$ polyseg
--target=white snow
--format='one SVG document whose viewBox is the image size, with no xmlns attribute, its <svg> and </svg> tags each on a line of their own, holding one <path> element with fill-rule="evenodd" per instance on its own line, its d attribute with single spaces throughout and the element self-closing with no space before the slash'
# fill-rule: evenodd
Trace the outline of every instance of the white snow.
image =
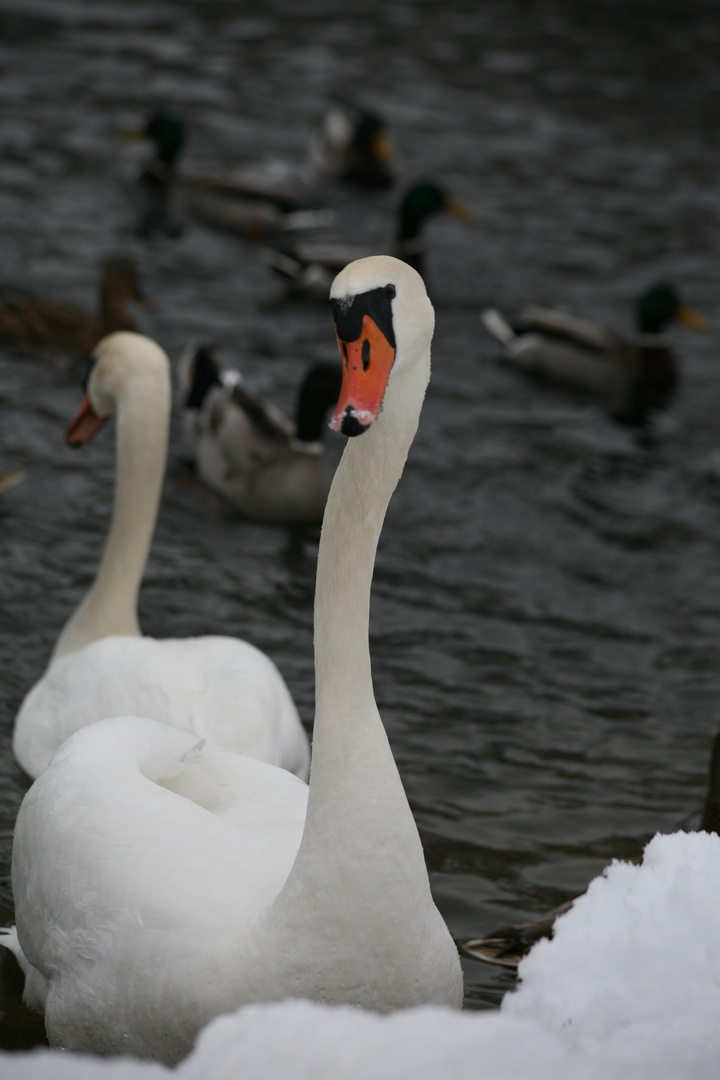
<svg viewBox="0 0 720 1080">
<path fill-rule="evenodd" d="M 203 1032 L 193 1053 L 172 1073 L 160 1065 L 124 1059 L 109 1061 L 46 1051 L 0 1057 L 2 1080 L 163 1080 L 365 1080 L 601 1080 L 716 1080 L 720 1072 L 720 836 L 678 833 L 654 838 L 647 848 L 642 866 L 614 862 L 557 924 L 554 940 L 540 942 L 521 966 L 522 985 L 506 997 L 499 1012 L 461 1014 L 438 1008 L 410 1010 L 383 1017 L 350 1008 L 331 1008 L 301 1001 L 247 1007 L 212 1022 Z"/>
</svg>

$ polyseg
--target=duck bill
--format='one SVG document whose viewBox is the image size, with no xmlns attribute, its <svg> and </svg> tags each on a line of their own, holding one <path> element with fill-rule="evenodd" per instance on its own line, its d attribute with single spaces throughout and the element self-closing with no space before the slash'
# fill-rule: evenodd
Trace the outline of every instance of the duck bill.
<svg viewBox="0 0 720 1080">
<path fill-rule="evenodd" d="M 708 326 L 708 321 L 706 317 L 687 306 L 681 305 L 676 314 L 676 319 L 684 325 L 696 330 L 705 330 Z"/>
<path fill-rule="evenodd" d="M 467 222 L 472 221 L 474 217 L 472 210 L 468 207 L 454 199 L 448 198 L 445 202 L 443 208 L 445 212 L 459 220 Z"/>
<path fill-rule="evenodd" d="M 65 441 L 68 446 L 77 447 L 86 444 L 91 441 L 106 419 L 100 417 L 94 412 L 88 395 L 86 395 L 78 412 L 69 425 L 66 432 Z"/>
<path fill-rule="evenodd" d="M 363 317 L 361 335 L 354 342 L 347 342 L 338 337 L 343 364 L 343 378 L 338 402 L 330 424 L 331 429 L 352 436 L 364 434 L 380 412 L 390 373 L 395 357 L 395 351 L 372 318 L 366 313 Z"/>
<path fill-rule="evenodd" d="M 375 159 L 385 164 L 389 164 L 393 156 L 393 146 L 389 138 L 383 133 L 379 133 L 374 138 L 372 142 L 372 152 Z"/>
<path fill-rule="evenodd" d="M 125 128 L 117 132 L 117 137 L 120 142 L 125 143 L 134 143 L 142 140 L 146 137 L 145 128 Z"/>
</svg>

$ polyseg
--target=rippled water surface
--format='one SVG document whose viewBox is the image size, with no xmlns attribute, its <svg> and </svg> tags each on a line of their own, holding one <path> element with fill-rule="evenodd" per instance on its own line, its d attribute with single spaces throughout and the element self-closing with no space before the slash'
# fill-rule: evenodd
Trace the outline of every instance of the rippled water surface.
<svg viewBox="0 0 720 1080">
<path fill-rule="evenodd" d="M 308 136 L 332 97 L 361 101 L 386 114 L 407 177 L 434 176 L 476 212 L 474 226 L 439 217 L 430 224 L 429 283 L 437 314 L 433 376 L 416 443 L 388 515 L 376 563 L 371 633 L 376 695 L 423 839 L 435 897 L 457 940 L 539 915 L 584 886 L 614 856 L 633 857 L 656 830 L 669 831 L 701 804 L 720 697 L 720 424 L 717 136 L 720 17 L 715 4 L 666 3 L 382 2 L 370 0 L 342 14 L 327 0 L 243 4 L 210 0 L 128 4 L 103 0 L 0 0 L 1 280 L 88 307 L 95 301 L 98 260 L 117 251 L 135 258 L 153 307 L 138 318 L 175 360 L 190 339 L 214 339 L 254 386 L 291 411 L 295 387 L 307 362 L 336 355 L 327 307 L 286 302 L 252 245 L 188 221 L 181 239 L 142 242 L 134 236 L 133 180 L 142 154 L 117 142 L 116 132 L 164 107 L 188 122 L 187 169 L 273 159 L 301 162 Z M 63 447 L 62 434 L 81 397 L 74 372 L 5 346 L 0 349 L 0 468 L 25 467 L 29 480 L 0 499 L 0 881 L 9 882 L 12 825 L 27 782 L 11 759 L 10 730 L 19 702 L 42 671 L 60 626 L 92 579 L 108 520 L 113 484 L 113 432 L 78 454 Z M 264 648 L 281 667 L 308 727 L 313 716 L 312 619 L 316 537 L 236 521 L 190 489 L 175 429 L 160 518 L 141 598 L 141 625 L 150 635 L 238 634 Z M 683 368 L 682 393 L 651 439 L 616 425 L 595 403 L 525 381 L 501 365 L 478 317 L 486 302 L 510 309 L 534 299 L 629 329 L 633 298 L 655 279 L 671 280 L 713 322 L 707 335 L 672 330 Z M 327 189 L 322 195 L 336 210 L 337 232 L 387 245 L 395 195 Z M 473 1008 L 495 1005 L 515 979 L 508 973 L 466 960 L 466 1003 Z"/>
</svg>

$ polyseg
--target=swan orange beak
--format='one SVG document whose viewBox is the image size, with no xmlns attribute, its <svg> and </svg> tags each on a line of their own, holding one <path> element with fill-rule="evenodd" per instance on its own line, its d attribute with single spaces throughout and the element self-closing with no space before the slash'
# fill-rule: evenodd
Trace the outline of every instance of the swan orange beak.
<svg viewBox="0 0 720 1080">
<path fill-rule="evenodd" d="M 366 313 L 363 317 L 360 336 L 354 342 L 345 342 L 338 336 L 343 365 L 343 378 L 338 402 L 330 424 L 331 429 L 352 437 L 364 433 L 380 412 L 389 376 L 395 357 L 395 351 L 372 318 Z"/>
<path fill-rule="evenodd" d="M 98 416 L 93 409 L 88 395 L 86 395 L 79 410 L 69 425 L 65 435 L 65 441 L 68 446 L 77 447 L 86 444 L 91 441 L 106 419 Z"/>
</svg>

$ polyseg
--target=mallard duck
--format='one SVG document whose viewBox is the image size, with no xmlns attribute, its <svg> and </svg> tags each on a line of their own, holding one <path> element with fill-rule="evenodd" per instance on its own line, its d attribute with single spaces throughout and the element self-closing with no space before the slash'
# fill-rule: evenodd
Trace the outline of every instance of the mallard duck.
<svg viewBox="0 0 720 1080">
<path fill-rule="evenodd" d="M 327 112 L 320 127 L 311 140 L 309 154 L 310 166 L 321 176 L 349 182 L 364 187 L 388 188 L 395 185 L 397 178 L 392 162 L 393 150 L 383 119 L 372 111 L 339 106 L 335 106 Z"/>
<path fill-rule="evenodd" d="M 283 279 L 290 293 L 318 298 L 326 295 L 334 274 L 351 261 L 372 255 L 372 249 L 362 245 L 333 242 L 306 242 L 282 251 L 267 248 L 264 254 L 265 260 Z M 396 238 L 392 246 L 392 254 L 410 265 L 420 273 L 424 274 L 425 246 L 422 230 L 427 219 L 437 213 L 444 212 L 462 220 L 469 220 L 472 216 L 469 210 L 451 197 L 439 185 L 426 181 L 415 184 L 406 191 L 398 205 Z"/>
<path fill-rule="evenodd" d="M 698 330 L 708 325 L 705 318 L 683 304 L 673 286 L 658 283 L 642 294 L 636 308 L 637 336 L 629 337 L 560 311 L 534 305 L 526 307 L 512 326 L 496 309 L 488 309 L 481 314 L 485 327 L 505 348 L 506 361 L 524 371 L 566 385 L 599 394 L 612 403 L 620 419 L 641 423 L 652 409 L 666 408 L 676 390 L 679 379 L 677 360 L 663 332 L 673 319 Z"/>
<path fill-rule="evenodd" d="M 8 491 L 22 482 L 27 478 L 27 474 L 25 470 L 16 470 L 12 471 L 0 472 L 0 494 Z"/>
<path fill-rule="evenodd" d="M 572 908 L 577 896 L 552 910 L 542 918 L 533 922 L 499 928 L 484 938 L 470 940 L 462 947 L 467 954 L 492 964 L 515 968 L 536 942 L 543 938 L 552 938 L 555 921 Z M 710 764 L 708 792 L 701 816 L 700 831 L 720 834 L 720 731 L 713 741 Z M 637 865 L 642 864 L 642 856 L 631 861 Z"/>
<path fill-rule="evenodd" d="M 179 364 L 180 385 L 185 395 L 183 417 L 185 440 L 194 457 L 199 477 L 245 516 L 274 523 L 320 523 L 332 479 L 323 456 L 322 427 L 326 411 L 337 402 L 342 374 L 339 364 L 319 363 L 308 370 L 299 389 L 295 425 L 279 409 L 248 391 L 238 371 L 222 370 L 211 347 L 189 348 Z"/>
<path fill-rule="evenodd" d="M 7 288 L 0 290 L 0 337 L 13 342 L 83 357 L 89 357 L 98 341 L 112 332 L 124 330 L 132 331 L 136 328 L 128 307 L 130 301 L 144 302 L 136 269 L 131 260 L 111 258 L 104 262 L 101 275 L 99 312 L 97 316 L 73 306 L 36 297 L 28 293 Z"/>
<path fill-rule="evenodd" d="M 185 125 L 181 120 L 165 114 L 156 114 L 143 127 L 121 131 L 122 140 L 147 139 L 153 144 L 154 155 L 145 165 L 139 178 L 144 204 L 138 229 L 140 235 L 147 239 L 158 233 L 173 236 L 180 233 L 180 224 L 172 214 L 171 197 L 176 191 L 186 206 L 204 222 L 218 228 L 241 233 L 250 238 L 258 238 L 277 232 L 316 227 L 329 224 L 333 216 L 330 211 L 307 208 L 308 196 L 305 186 L 280 169 L 243 168 L 199 175 L 183 174 L 177 167 L 186 139 Z"/>
<path fill-rule="evenodd" d="M 116 333 L 99 342 L 87 383 L 87 395 L 65 438 L 72 447 L 89 442 L 106 418 L 117 412 L 116 484 L 113 514 L 102 558 L 92 586 L 59 635 L 47 671 L 24 698 L 15 722 L 12 745 L 18 762 L 30 776 L 37 777 L 67 737 L 98 718 L 119 715 L 142 715 L 168 722 L 232 750 L 282 766 L 305 778 L 309 763 L 308 741 L 284 679 L 270 658 L 248 642 L 225 636 L 159 639 L 141 635 L 137 615 L 138 594 L 153 535 L 165 471 L 171 403 L 170 366 L 165 354 L 152 340 L 136 334 Z"/>
<path fill-rule="evenodd" d="M 420 275 L 398 260 L 381 256 L 346 267 L 333 286 L 331 300 L 344 363 L 342 391 L 331 424 L 349 437 L 328 498 L 318 556 L 315 619 L 316 714 L 310 787 L 286 771 L 219 748 L 178 728 L 133 715 L 98 721 L 69 738 L 22 802 L 15 831 L 12 880 L 18 931 L 2 940 L 16 951 L 26 975 L 25 1000 L 44 1014 L 50 1045 L 101 1055 L 124 1054 L 174 1064 L 190 1051 L 201 1028 L 213 1017 L 249 1003 L 301 998 L 383 1012 L 429 1004 L 461 1008 L 464 984 L 457 949 L 432 897 L 422 846 L 374 697 L 368 635 L 370 592 L 376 551 L 385 515 L 414 438 L 429 377 L 434 315 Z"/>
</svg>

